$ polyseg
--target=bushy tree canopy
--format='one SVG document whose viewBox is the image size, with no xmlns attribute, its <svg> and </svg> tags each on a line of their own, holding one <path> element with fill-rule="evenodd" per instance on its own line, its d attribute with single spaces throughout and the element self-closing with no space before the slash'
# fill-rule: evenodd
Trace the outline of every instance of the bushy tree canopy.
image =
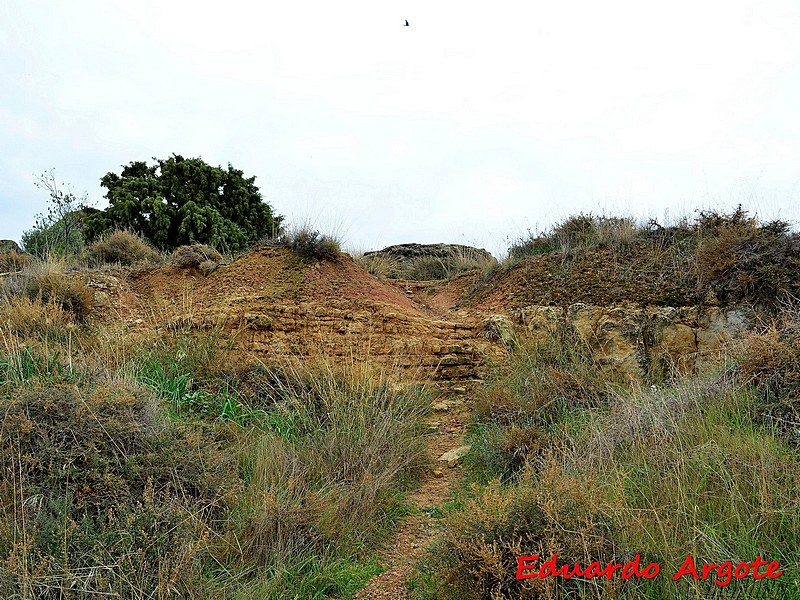
<svg viewBox="0 0 800 600">
<path fill-rule="evenodd" d="M 154 159 L 153 166 L 139 160 L 123 167 L 121 174 L 109 172 L 101 180 L 101 185 L 107 189 L 108 209 L 89 211 L 85 219 L 85 233 L 89 241 L 112 229 L 127 229 L 136 231 L 161 250 L 168 250 L 194 242 L 206 243 L 226 252 L 242 250 L 255 240 L 278 233 L 283 219 L 273 214 L 270 205 L 264 201 L 255 182 L 255 177 L 245 178 L 242 171 L 234 168 L 229 164 L 227 170 L 220 167 L 212 167 L 199 158 L 186 159 L 177 154 L 165 159 Z"/>
</svg>

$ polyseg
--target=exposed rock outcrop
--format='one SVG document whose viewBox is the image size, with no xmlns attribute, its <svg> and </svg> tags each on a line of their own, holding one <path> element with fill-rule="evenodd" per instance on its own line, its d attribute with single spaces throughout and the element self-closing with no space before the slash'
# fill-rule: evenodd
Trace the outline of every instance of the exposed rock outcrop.
<svg viewBox="0 0 800 600">
<path fill-rule="evenodd" d="M 12 252 L 21 253 L 22 250 L 16 241 L 6 239 L 2 239 L 0 242 L 0 253 Z"/>
<path fill-rule="evenodd" d="M 427 244 L 409 243 L 389 246 L 381 250 L 365 252 L 364 256 L 377 255 L 382 255 L 397 261 L 402 265 L 420 257 L 430 257 L 442 259 L 449 259 L 455 254 L 490 260 L 495 259 L 488 251 L 470 246 L 457 244 Z"/>
<path fill-rule="evenodd" d="M 686 372 L 696 370 L 706 362 L 719 356 L 727 344 L 753 325 L 755 314 L 748 307 L 642 307 L 634 304 L 605 307 L 576 302 L 568 307 L 529 306 L 516 313 L 520 323 L 531 338 L 542 340 L 561 331 L 576 334 L 600 363 L 632 379 L 647 380 L 654 370 L 675 369 Z"/>
<path fill-rule="evenodd" d="M 298 260 L 289 252 L 280 248 L 262 248 L 245 255 L 203 277 L 197 272 L 170 265 L 136 275 L 131 282 L 142 303 L 150 307 L 160 307 L 168 326 L 174 328 L 186 327 L 217 332 L 233 341 L 235 353 L 247 360 L 257 357 L 266 361 L 290 357 L 301 359 L 323 355 L 338 361 L 362 361 L 382 366 L 399 377 L 427 381 L 451 382 L 455 387 L 480 379 L 485 358 L 502 356 L 502 346 L 481 334 L 481 326 L 471 320 L 442 318 L 425 309 L 401 290 L 366 273 L 350 259 L 310 263 Z"/>
</svg>

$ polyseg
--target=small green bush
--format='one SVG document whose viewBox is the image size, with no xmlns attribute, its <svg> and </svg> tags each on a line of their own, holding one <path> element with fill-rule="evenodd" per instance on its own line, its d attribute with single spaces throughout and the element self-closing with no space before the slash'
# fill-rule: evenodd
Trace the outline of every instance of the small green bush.
<svg viewBox="0 0 800 600">
<path fill-rule="evenodd" d="M 30 597 L 49 599 L 71 597 L 77 584 L 85 595 L 108 594 L 118 597 L 207 597 L 195 588 L 202 579 L 201 566 L 210 559 L 211 541 L 221 534 L 226 508 L 240 485 L 236 472 L 209 439 L 201 439 L 189 428 L 164 427 L 157 422 L 144 397 L 118 386 L 93 386 L 80 379 L 77 384 L 64 381 L 26 388 L 8 399 L 0 420 L 0 468 L 5 475 L 0 484 L 0 595 L 13 598 L 21 590 L 28 590 Z"/>
<path fill-rule="evenodd" d="M 97 266 L 104 264 L 117 264 L 128 266 L 140 263 L 155 263 L 159 261 L 159 254 L 141 237 L 129 231 L 123 230 L 117 230 L 109 234 L 103 236 L 91 244 L 86 248 L 85 255 L 90 265 Z"/>
</svg>

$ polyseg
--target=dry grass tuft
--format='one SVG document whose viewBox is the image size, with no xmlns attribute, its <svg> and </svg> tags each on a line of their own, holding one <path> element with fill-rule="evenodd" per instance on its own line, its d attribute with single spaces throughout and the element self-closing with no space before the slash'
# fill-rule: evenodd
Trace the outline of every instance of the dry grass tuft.
<svg viewBox="0 0 800 600">
<path fill-rule="evenodd" d="M 94 294 L 84 282 L 59 271 L 46 268 L 31 275 L 25 283 L 24 290 L 28 298 L 46 303 L 51 303 L 74 315 L 78 320 L 85 320 L 94 306 Z"/>
<path fill-rule="evenodd" d="M 421 573 L 434 583 L 434 597 L 460 599 L 503 598 L 553 598 L 573 596 L 584 587 L 575 580 L 565 582 L 559 578 L 529 579 L 518 582 L 515 577 L 518 556 L 539 554 L 545 560 L 555 553 L 560 563 L 588 565 L 592 561 L 608 562 L 614 558 L 613 533 L 617 526 L 612 517 L 606 493 L 595 481 L 585 476 L 571 476 L 564 474 L 554 462 L 549 461 L 537 476 L 528 472 L 518 483 L 503 485 L 496 479 L 484 487 L 472 486 L 470 499 L 446 516 L 441 540 L 434 547 L 427 561 L 421 565 Z M 598 584 L 599 590 L 581 597 L 599 598 L 619 587 L 619 581 Z"/>
<path fill-rule="evenodd" d="M 191 245 L 181 246 L 174 250 L 169 258 L 169 262 L 183 268 L 200 268 L 206 272 L 210 272 L 209 263 L 218 264 L 222 261 L 223 257 L 217 250 L 208 245 L 196 243 Z"/>
<path fill-rule="evenodd" d="M 30 254 L 13 251 L 0 253 L 0 273 L 9 273 L 21 271 L 32 263 L 33 258 Z"/>
<path fill-rule="evenodd" d="M 85 255 L 90 265 L 95 266 L 106 264 L 117 264 L 125 266 L 158 264 L 161 258 L 159 253 L 155 250 L 141 237 L 132 232 L 125 230 L 117 230 L 103 236 L 88 246 L 85 251 Z"/>
<path fill-rule="evenodd" d="M 379 254 L 373 254 L 365 255 L 361 252 L 353 254 L 353 259 L 362 269 L 375 276 L 382 279 L 400 279 L 402 270 L 399 261 L 391 257 Z"/>
<path fill-rule="evenodd" d="M 498 262 L 494 258 L 468 248 L 458 248 L 450 251 L 445 257 L 429 256 L 421 256 L 413 259 L 403 266 L 399 278 L 420 281 L 452 279 L 465 272 L 476 270 L 481 272 L 490 271 L 497 267 Z"/>
<path fill-rule="evenodd" d="M 763 421 L 774 426 L 782 437 L 788 441 L 795 447 L 800 447 L 800 319 L 796 307 L 790 307 L 782 321 L 762 333 L 748 336 L 744 353 L 739 366 L 739 371 L 744 382 L 755 385 L 759 395 L 758 414 Z"/>
</svg>

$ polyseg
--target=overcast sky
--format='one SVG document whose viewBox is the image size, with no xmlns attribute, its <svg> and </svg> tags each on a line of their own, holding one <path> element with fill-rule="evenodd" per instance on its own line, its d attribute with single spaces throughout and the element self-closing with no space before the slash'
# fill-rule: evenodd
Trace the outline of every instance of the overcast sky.
<svg viewBox="0 0 800 600">
<path fill-rule="evenodd" d="M 51 169 L 76 192 L 104 206 L 100 177 L 128 162 L 178 154 L 221 166 L 230 163 L 252 176 L 276 212 L 342 233 L 349 248 L 369 249 L 406 241 L 472 243 L 501 254 L 510 239 L 576 212 L 624 213 L 663 220 L 709 207 L 730 208 L 740 202 L 763 217 L 800 221 L 800 6 L 797 0 L 643 1 L 487 2 L 452 1 L 264 2 L 117 1 L 0 0 L 0 238 L 17 238 L 46 207 L 46 195 L 33 186 L 34 174 Z"/>
</svg>

